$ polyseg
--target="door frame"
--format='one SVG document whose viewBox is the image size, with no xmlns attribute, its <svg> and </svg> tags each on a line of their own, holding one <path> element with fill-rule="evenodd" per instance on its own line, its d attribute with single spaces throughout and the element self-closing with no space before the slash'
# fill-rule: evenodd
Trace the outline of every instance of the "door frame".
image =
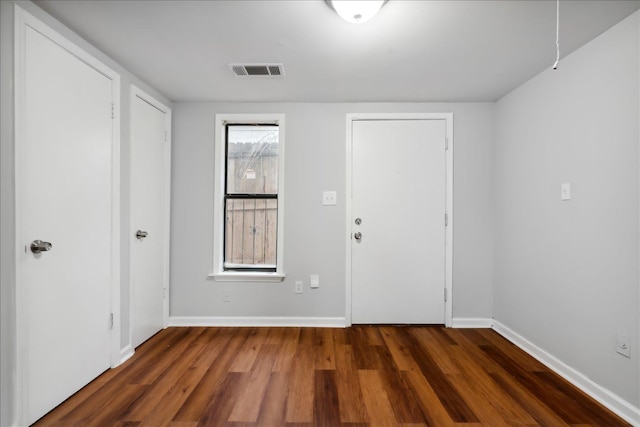
<svg viewBox="0 0 640 427">
<path fill-rule="evenodd" d="M 170 226 L 171 166 L 171 109 L 137 86 L 132 83 L 130 90 L 129 163 L 129 231 L 128 236 L 130 249 L 129 254 L 129 324 L 128 343 L 123 352 L 123 361 L 132 356 L 135 350 L 133 346 L 134 309 L 133 304 L 134 299 L 133 276 L 132 266 L 134 261 L 132 247 L 136 227 L 133 223 L 133 196 L 132 192 L 133 176 L 132 172 L 133 168 L 133 104 L 136 97 L 165 114 L 165 131 L 166 135 L 164 153 L 165 174 L 164 178 L 165 194 L 164 248 L 163 297 L 163 329 L 168 326 L 170 288 Z"/>
<path fill-rule="evenodd" d="M 25 96 L 26 72 L 26 30 L 28 26 L 43 35 L 92 68 L 111 80 L 112 118 L 111 203 L 111 254 L 110 303 L 113 319 L 110 331 L 110 363 L 112 368 L 120 364 L 120 203 L 120 75 L 80 47 L 16 4 L 14 8 L 14 91 L 15 113 L 14 121 L 15 131 L 14 139 L 15 209 L 16 251 L 16 290 L 15 294 L 16 310 L 16 402 L 16 414 L 22 425 L 27 422 L 28 414 L 27 365 L 25 361 L 29 350 L 26 344 L 26 336 L 28 332 L 26 315 L 27 295 L 23 280 L 20 260 L 25 249 L 22 233 L 21 214 L 22 210 L 21 199 L 25 186 L 23 182 L 21 172 L 24 159 L 22 148 L 25 138 L 26 108 Z"/>
<path fill-rule="evenodd" d="M 356 121 L 389 120 L 446 120 L 446 129 L 447 149 L 445 153 L 445 184 L 447 224 L 445 231 L 445 285 L 443 299 L 445 307 L 445 326 L 451 327 L 452 319 L 453 294 L 452 289 L 453 267 L 453 228 L 454 224 L 453 203 L 453 154 L 454 150 L 453 137 L 453 113 L 347 113 L 346 118 L 346 187 L 345 191 L 346 207 L 346 269 L 345 320 L 346 326 L 352 326 L 352 236 L 351 232 L 352 206 L 353 143 L 352 138 L 352 124 Z"/>
</svg>

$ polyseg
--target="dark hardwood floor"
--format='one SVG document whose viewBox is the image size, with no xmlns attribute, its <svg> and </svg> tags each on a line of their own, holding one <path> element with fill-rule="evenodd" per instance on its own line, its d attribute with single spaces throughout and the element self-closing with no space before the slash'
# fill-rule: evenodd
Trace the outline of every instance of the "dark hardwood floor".
<svg viewBox="0 0 640 427">
<path fill-rule="evenodd" d="M 442 327 L 355 326 L 346 329 L 298 328 L 170 328 L 162 331 L 138 348 L 135 355 L 122 366 L 106 372 L 36 423 L 36 427 L 53 426 L 185 427 L 314 426 L 342 427 L 389 426 L 490 426 L 595 426 L 612 427 L 629 425 L 490 329 L 446 329 Z"/>
</svg>

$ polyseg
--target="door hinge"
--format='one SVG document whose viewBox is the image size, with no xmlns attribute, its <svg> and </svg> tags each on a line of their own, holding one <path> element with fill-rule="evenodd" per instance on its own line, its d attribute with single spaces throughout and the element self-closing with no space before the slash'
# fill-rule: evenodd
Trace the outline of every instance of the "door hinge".
<svg viewBox="0 0 640 427">
<path fill-rule="evenodd" d="M 448 226 L 448 213 L 445 213 L 445 227 Z"/>
<path fill-rule="evenodd" d="M 111 105 L 111 118 L 114 119 L 115 117 L 115 107 L 113 103 Z"/>
<path fill-rule="evenodd" d="M 114 327 L 114 314 L 112 313 L 110 313 L 109 328 L 109 329 L 113 329 Z"/>
<path fill-rule="evenodd" d="M 444 301 L 447 302 L 447 288 L 444 288 Z"/>
<path fill-rule="evenodd" d="M 446 152 L 449 148 L 448 138 L 445 138 L 445 150 Z"/>
<path fill-rule="evenodd" d="M 167 131 L 165 131 L 165 143 L 167 140 Z"/>
</svg>

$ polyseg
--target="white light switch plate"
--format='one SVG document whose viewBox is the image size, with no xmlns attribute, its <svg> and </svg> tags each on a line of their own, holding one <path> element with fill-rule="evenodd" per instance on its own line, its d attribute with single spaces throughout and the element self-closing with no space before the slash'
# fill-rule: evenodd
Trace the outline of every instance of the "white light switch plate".
<svg viewBox="0 0 640 427">
<path fill-rule="evenodd" d="M 324 191 L 323 194 L 323 205 L 328 206 L 337 204 L 337 195 L 336 191 Z"/>
<path fill-rule="evenodd" d="M 563 201 L 567 201 L 571 200 L 571 184 L 569 183 L 562 183 L 561 186 L 561 200 Z"/>
</svg>

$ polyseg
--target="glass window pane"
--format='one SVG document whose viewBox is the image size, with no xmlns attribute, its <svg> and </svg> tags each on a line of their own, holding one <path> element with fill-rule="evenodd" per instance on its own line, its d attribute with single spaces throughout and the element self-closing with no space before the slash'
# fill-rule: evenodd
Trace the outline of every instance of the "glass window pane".
<svg viewBox="0 0 640 427">
<path fill-rule="evenodd" d="M 278 165 L 279 127 L 275 125 L 227 125 L 227 194 L 277 194 L 278 182 Z"/>
<path fill-rule="evenodd" d="M 224 268 L 228 270 L 257 268 L 262 269 L 271 269 L 275 271 L 276 267 L 277 211 L 278 203 L 276 199 L 250 199 L 226 199 L 225 248 Z"/>
</svg>

